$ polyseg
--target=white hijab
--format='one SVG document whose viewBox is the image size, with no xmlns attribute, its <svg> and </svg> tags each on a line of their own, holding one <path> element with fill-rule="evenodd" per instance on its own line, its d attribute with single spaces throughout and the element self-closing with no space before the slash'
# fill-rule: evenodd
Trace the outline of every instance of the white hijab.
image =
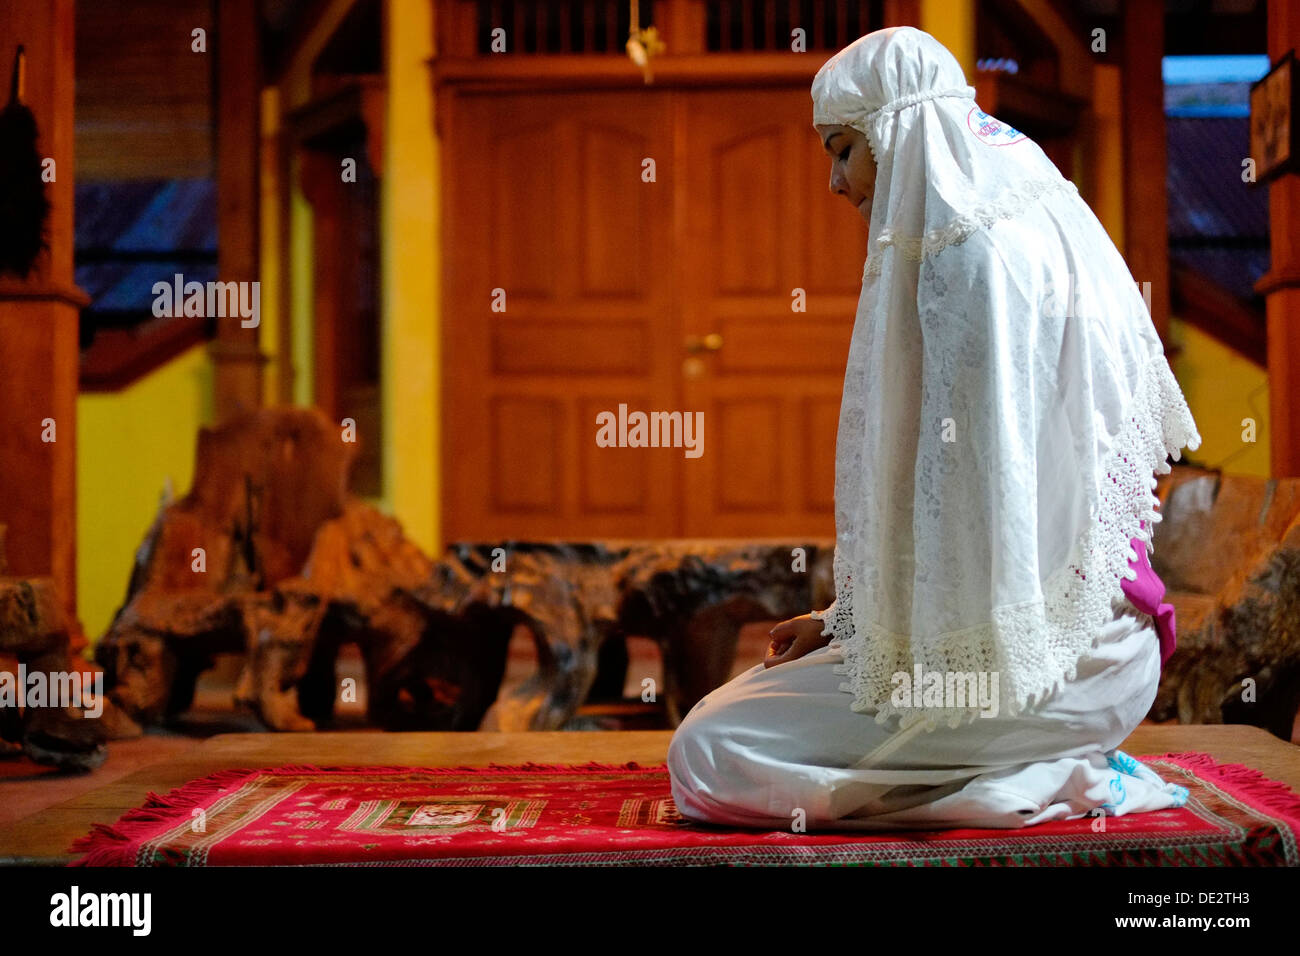
<svg viewBox="0 0 1300 956">
<path fill-rule="evenodd" d="M 865 35 L 826 61 L 813 80 L 814 124 L 841 124 L 864 132 L 878 166 L 863 282 L 849 351 L 836 446 L 835 602 L 812 617 L 825 621 L 855 712 L 875 709 L 880 723 L 898 712 L 902 727 L 973 719 L 980 708 L 932 694 L 936 673 L 945 688 L 975 672 L 996 680 L 1002 714 L 1032 710 L 1065 678 L 1124 599 L 1120 578 L 1133 579 L 1131 537 L 1150 543 L 1152 525 L 1160 520 L 1155 475 L 1201 441 L 1134 278 L 1095 216 L 1034 141 L 980 111 L 955 57 L 925 32 L 900 26 Z M 927 690 L 920 708 L 897 674 L 914 681 L 918 666 Z"/>
</svg>

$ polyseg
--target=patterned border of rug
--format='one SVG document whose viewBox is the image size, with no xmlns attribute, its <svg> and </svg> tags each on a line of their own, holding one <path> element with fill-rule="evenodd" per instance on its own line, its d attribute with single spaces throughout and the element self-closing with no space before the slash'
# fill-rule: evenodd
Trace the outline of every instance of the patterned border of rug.
<svg viewBox="0 0 1300 956">
<path fill-rule="evenodd" d="M 1187 804 L 1175 809 L 1107 818 L 1099 833 L 1096 818 L 1047 823 L 1022 830 L 952 830 L 904 833 L 769 832 L 699 825 L 679 817 L 671 798 L 667 765 L 607 764 L 417 768 L 292 766 L 221 771 L 160 796 L 150 793 L 144 805 L 78 839 L 68 851 L 84 855 L 71 866 L 212 866 L 237 865 L 394 866 L 916 865 L 920 866 L 1153 865 L 1300 866 L 1300 794 L 1252 769 L 1193 752 L 1139 758 L 1165 779 L 1188 787 Z"/>
</svg>

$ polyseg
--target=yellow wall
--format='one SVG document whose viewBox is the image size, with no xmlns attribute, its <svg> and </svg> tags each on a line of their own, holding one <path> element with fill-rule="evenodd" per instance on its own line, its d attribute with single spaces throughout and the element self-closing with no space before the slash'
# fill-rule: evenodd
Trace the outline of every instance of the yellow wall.
<svg viewBox="0 0 1300 956">
<path fill-rule="evenodd" d="M 1170 321 L 1170 342 L 1182 346 L 1182 351 L 1170 365 L 1182 388 L 1202 439 L 1201 448 L 1186 455 L 1211 468 L 1221 468 L 1228 473 L 1270 477 L 1268 377 L 1266 371 L 1193 326 L 1174 317 Z M 1256 420 L 1254 443 L 1243 440 L 1243 418 Z"/>
<path fill-rule="evenodd" d="M 199 427 L 212 421 L 212 366 L 204 345 L 198 345 L 120 392 L 81 394 L 77 400 L 77 611 L 92 643 L 104 633 L 124 598 L 136 550 L 157 513 L 165 481 L 170 478 L 177 499 L 188 492 L 193 476 L 195 445 Z"/>
</svg>

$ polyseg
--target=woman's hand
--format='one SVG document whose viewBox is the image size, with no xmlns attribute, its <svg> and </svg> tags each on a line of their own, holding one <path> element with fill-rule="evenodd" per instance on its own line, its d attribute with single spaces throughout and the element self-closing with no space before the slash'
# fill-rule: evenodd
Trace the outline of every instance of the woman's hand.
<svg viewBox="0 0 1300 956">
<path fill-rule="evenodd" d="M 832 639 L 830 634 L 823 636 L 821 632 L 825 626 L 823 622 L 812 618 L 808 613 L 779 623 L 771 631 L 773 639 L 769 647 L 768 655 L 763 662 L 765 667 L 771 667 L 794 660 L 829 644 Z"/>
</svg>

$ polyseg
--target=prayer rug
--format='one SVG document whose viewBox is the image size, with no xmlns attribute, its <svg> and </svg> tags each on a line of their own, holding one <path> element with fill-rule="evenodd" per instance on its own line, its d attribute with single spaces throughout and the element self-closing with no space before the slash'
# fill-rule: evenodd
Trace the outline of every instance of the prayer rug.
<svg viewBox="0 0 1300 956">
<path fill-rule="evenodd" d="M 1121 865 L 1299 865 L 1300 795 L 1244 765 L 1221 765 L 1207 755 L 1193 752 L 1139 758 L 1167 781 L 1187 787 L 1188 801 L 1181 808 L 1112 817 L 1060 821 L 1018 830 L 993 829 L 887 833 L 757 831 L 701 825 L 680 818 L 671 798 L 667 765 L 607 764 L 429 768 L 292 766 L 224 771 L 189 783 L 161 797 L 150 793 L 145 805 L 77 840 L 68 852 L 82 855 L 72 866 L 211 866 L 234 865 L 440 866 L 885 865 L 948 866 Z"/>
</svg>

